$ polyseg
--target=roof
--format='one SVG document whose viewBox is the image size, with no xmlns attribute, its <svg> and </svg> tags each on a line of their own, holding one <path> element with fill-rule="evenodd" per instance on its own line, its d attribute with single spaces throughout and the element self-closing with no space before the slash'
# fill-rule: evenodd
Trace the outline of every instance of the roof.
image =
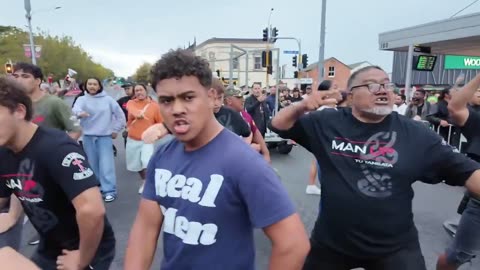
<svg viewBox="0 0 480 270">
<path fill-rule="evenodd" d="M 341 61 L 334 57 L 330 57 L 330 58 L 324 60 L 325 62 L 333 59 L 334 60 L 342 64 L 350 69 L 353 69 L 359 66 L 364 63 L 368 63 L 371 64 L 367 61 L 364 61 L 356 63 L 349 65 L 347 65 Z M 301 71 L 310 71 L 316 69 L 318 65 L 318 61 L 309 65 L 304 69 Z"/>
<path fill-rule="evenodd" d="M 349 68 L 352 69 L 352 70 L 357 68 L 363 64 L 365 64 L 365 63 L 369 65 L 373 65 L 370 62 L 366 61 L 361 61 L 363 62 L 359 62 L 352 64 L 348 65 Z"/>
<path fill-rule="evenodd" d="M 261 39 L 243 38 L 219 38 L 213 37 L 203 42 L 196 46 L 196 48 L 200 48 L 209 44 L 216 43 L 252 43 L 265 44 L 266 42 Z"/>
<path fill-rule="evenodd" d="M 379 34 L 379 46 L 380 50 L 400 51 L 407 51 L 409 45 L 418 45 L 430 47 L 433 54 L 453 54 L 470 55 L 475 56 L 480 54 L 480 13 L 474 13 L 466 15 L 437 21 L 410 27 L 387 32 Z"/>
</svg>

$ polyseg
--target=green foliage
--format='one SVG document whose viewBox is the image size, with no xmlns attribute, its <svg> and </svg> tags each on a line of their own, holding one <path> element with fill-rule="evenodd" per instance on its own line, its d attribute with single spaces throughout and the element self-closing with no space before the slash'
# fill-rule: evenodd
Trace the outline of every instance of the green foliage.
<svg viewBox="0 0 480 270">
<path fill-rule="evenodd" d="M 142 83 L 146 83 L 150 82 L 150 71 L 152 67 L 152 64 L 145 62 L 139 67 L 137 69 L 134 75 L 133 74 L 133 79 L 137 82 Z"/>
<path fill-rule="evenodd" d="M 41 67 L 45 76 L 51 73 L 54 75 L 54 80 L 62 79 L 66 76 L 68 68 L 73 69 L 79 73 L 76 76 L 77 80 L 84 80 L 88 77 L 94 76 L 102 79 L 114 76 L 114 72 L 93 61 L 89 55 L 78 45 L 74 42 L 72 38 L 67 36 L 53 36 L 44 32 L 34 34 L 34 39 L 35 45 L 42 45 L 41 57 L 37 59 L 37 65 Z M 24 56 L 23 44 L 29 44 L 29 40 L 28 33 L 18 28 L 10 26 L 0 26 L 0 64 L 2 65 L 9 60 L 13 62 L 31 62 L 30 58 Z M 0 68 L 0 73 L 4 73 L 4 69 Z"/>
</svg>

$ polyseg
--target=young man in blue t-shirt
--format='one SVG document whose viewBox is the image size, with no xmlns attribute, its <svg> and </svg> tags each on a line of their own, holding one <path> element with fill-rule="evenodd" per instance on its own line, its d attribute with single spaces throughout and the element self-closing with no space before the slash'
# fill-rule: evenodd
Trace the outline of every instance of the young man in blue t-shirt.
<svg viewBox="0 0 480 270">
<path fill-rule="evenodd" d="M 165 54 L 152 68 L 153 85 L 159 97 L 159 104 L 166 126 L 176 138 L 162 146 L 152 158 L 147 169 L 147 178 L 138 213 L 131 232 L 125 259 L 125 270 L 150 269 L 159 235 L 163 224 L 164 257 L 161 266 L 163 270 L 206 269 L 255 270 L 254 228 L 262 228 L 272 243 L 270 269 L 301 269 L 309 247 L 308 238 L 303 225 L 278 177 L 266 161 L 239 137 L 221 126 L 214 116 L 213 107 L 215 92 L 211 89 L 212 73 L 206 61 L 187 50 L 176 50 Z"/>
</svg>

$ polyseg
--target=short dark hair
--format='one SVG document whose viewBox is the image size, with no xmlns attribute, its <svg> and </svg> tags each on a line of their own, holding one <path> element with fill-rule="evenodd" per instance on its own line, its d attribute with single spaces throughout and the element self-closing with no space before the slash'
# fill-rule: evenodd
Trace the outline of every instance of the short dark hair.
<svg viewBox="0 0 480 270">
<path fill-rule="evenodd" d="M 321 82 L 318 87 L 318 91 L 324 91 L 329 90 L 332 86 L 332 81 L 330 80 L 325 80 Z"/>
<path fill-rule="evenodd" d="M 19 83 L 12 79 L 4 76 L 0 76 L 0 106 L 3 106 L 7 108 L 13 113 L 17 108 L 21 104 L 25 106 L 26 110 L 26 114 L 24 119 L 27 121 L 31 121 L 33 114 L 33 107 L 32 102 L 25 89 Z"/>
<path fill-rule="evenodd" d="M 146 85 L 142 83 L 136 83 L 133 87 L 134 90 L 136 87 L 137 86 L 142 86 L 148 94 L 148 89 Z"/>
<path fill-rule="evenodd" d="M 36 79 L 44 80 L 43 79 L 44 75 L 40 67 L 37 66 L 29 63 L 22 62 L 18 62 L 13 66 L 14 71 L 21 70 L 26 73 L 30 74 Z"/>
<path fill-rule="evenodd" d="M 201 85 L 207 88 L 210 88 L 212 83 L 212 72 L 207 61 L 201 57 L 195 55 L 191 50 L 179 49 L 171 50 L 162 56 L 154 65 L 151 70 L 152 86 L 155 88 L 160 81 L 172 78 L 180 78 L 186 76 L 193 76 L 197 77 Z"/>
<path fill-rule="evenodd" d="M 96 80 L 98 83 L 100 87 L 99 91 L 95 94 L 101 93 L 103 90 L 104 89 L 102 84 L 99 78 L 95 77 L 89 77 L 85 80 L 84 87 L 86 92 L 89 93 L 87 89 L 88 80 Z"/>
<path fill-rule="evenodd" d="M 399 94 L 399 95 L 404 102 L 406 100 L 406 96 L 403 94 Z"/>
<path fill-rule="evenodd" d="M 350 90 L 352 86 L 353 81 L 362 73 L 366 72 L 372 69 L 376 69 L 385 72 L 382 68 L 378 66 L 373 65 L 371 66 L 364 67 L 356 71 L 351 74 L 348 80 L 347 85 L 348 90 Z"/>
<path fill-rule="evenodd" d="M 444 100 L 447 95 L 450 95 L 450 91 L 452 90 L 452 87 L 447 87 L 441 91 L 439 98 L 439 100 Z"/>
</svg>

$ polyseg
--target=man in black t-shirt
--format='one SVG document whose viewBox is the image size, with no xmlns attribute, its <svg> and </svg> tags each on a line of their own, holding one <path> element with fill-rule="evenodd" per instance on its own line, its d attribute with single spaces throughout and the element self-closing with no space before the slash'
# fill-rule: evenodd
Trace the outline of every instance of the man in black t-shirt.
<svg viewBox="0 0 480 270">
<path fill-rule="evenodd" d="M 41 240 L 38 249 L 31 259 L 42 269 L 86 269 L 89 265 L 95 269 L 108 269 L 114 257 L 115 241 L 113 231 L 105 215 L 105 210 L 98 182 L 80 146 L 63 131 L 38 126 L 31 122 L 33 112 L 31 101 L 21 86 L 12 80 L 0 77 L 0 208 L 6 204 L 12 193 L 19 199 L 28 218 L 39 233 Z"/>
<path fill-rule="evenodd" d="M 370 270 L 425 270 L 426 266 L 420 248 L 417 231 L 413 219 L 412 207 L 413 191 L 412 184 L 420 178 L 429 183 L 441 182 L 427 177 L 433 174 L 440 179 L 448 179 L 447 185 L 466 185 L 474 194 L 480 194 L 480 165 L 459 153 L 455 153 L 438 135 L 420 123 L 393 112 L 394 86 L 387 75 L 380 67 L 370 66 L 354 72 L 348 82 L 349 95 L 352 109 L 314 111 L 321 106 L 336 103 L 334 90 L 315 92 L 302 101 L 280 111 L 271 121 L 271 130 L 284 138 L 292 139 L 314 154 L 322 168 L 322 193 L 321 216 L 317 220 L 311 236 L 312 247 L 303 270 L 364 268 Z"/>
<path fill-rule="evenodd" d="M 129 82 L 125 82 L 122 86 L 125 92 L 126 96 L 122 97 L 121 98 L 117 100 L 117 102 L 121 108 L 124 113 L 126 118 L 124 119 L 128 119 L 128 115 L 127 106 L 126 106 L 128 102 L 129 101 L 134 98 L 134 87 L 133 83 Z M 122 134 L 122 136 L 124 139 L 124 146 L 126 147 L 128 132 L 126 129 Z"/>
<path fill-rule="evenodd" d="M 231 109 L 224 106 L 223 105 L 225 93 L 225 89 L 222 83 L 217 79 L 213 79 L 212 87 L 215 91 L 215 95 L 214 113 L 215 117 L 220 124 L 229 130 L 240 136 L 250 145 L 252 139 L 252 135 L 249 127 L 247 123 L 240 114 Z"/>
<path fill-rule="evenodd" d="M 440 256 L 437 263 L 437 270 L 449 270 L 456 269 L 465 263 L 469 262 L 476 256 L 480 255 L 480 195 L 469 192 L 465 195 L 459 208 L 459 212 L 462 216 L 458 225 L 453 244 L 447 249 L 446 253 Z M 475 104 L 480 97 L 480 92 L 477 92 L 480 86 L 480 73 L 472 80 L 460 91 L 456 89 L 451 90 L 452 97 L 448 105 L 449 114 L 452 120 L 460 129 L 467 140 L 466 152 L 469 157 L 480 163 L 480 113 L 468 106 L 469 102 Z"/>
<path fill-rule="evenodd" d="M 252 94 L 245 99 L 245 108 L 247 112 L 251 115 L 255 122 L 259 130 L 264 138 L 267 130 L 267 124 L 271 116 L 271 112 L 268 105 L 266 101 L 266 95 L 262 91 L 260 84 L 254 83 L 252 87 Z"/>
</svg>

